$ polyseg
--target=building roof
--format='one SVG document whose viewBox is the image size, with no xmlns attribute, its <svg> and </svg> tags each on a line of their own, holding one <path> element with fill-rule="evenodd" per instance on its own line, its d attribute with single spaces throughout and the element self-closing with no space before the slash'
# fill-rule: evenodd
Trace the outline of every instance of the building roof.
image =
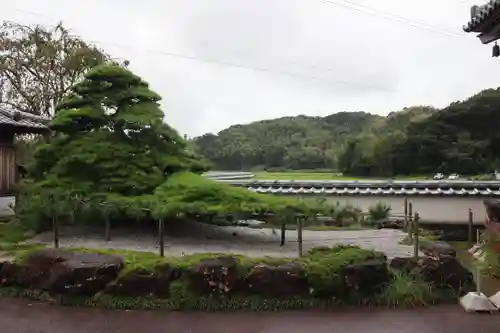
<svg viewBox="0 0 500 333">
<path fill-rule="evenodd" d="M 500 181 L 481 182 L 471 181 L 367 181 L 363 182 L 355 181 L 257 181 L 241 181 L 233 180 L 229 181 L 219 180 L 236 186 L 244 187 L 251 191 L 259 193 L 298 195 L 297 194 L 348 196 L 457 196 L 500 197 Z"/>
<path fill-rule="evenodd" d="M 0 107 L 0 125 L 11 126 L 17 129 L 21 129 L 26 132 L 39 132 L 48 130 L 47 124 L 50 120 L 48 118 L 31 114 L 24 112 L 11 110 L 6 108 Z"/>
<path fill-rule="evenodd" d="M 490 0 L 485 4 L 481 6 L 473 6 L 471 9 L 471 20 L 462 28 L 466 32 L 483 32 L 482 29 L 485 23 L 489 23 L 491 18 L 498 17 L 500 10 L 500 0 Z"/>
</svg>

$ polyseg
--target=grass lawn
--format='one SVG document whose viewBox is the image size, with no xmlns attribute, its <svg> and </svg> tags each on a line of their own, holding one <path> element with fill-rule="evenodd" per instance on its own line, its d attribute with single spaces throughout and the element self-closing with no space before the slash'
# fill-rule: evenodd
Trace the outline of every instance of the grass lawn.
<svg viewBox="0 0 500 333">
<path fill-rule="evenodd" d="M 357 177 L 343 176 L 339 176 L 332 172 L 292 172 L 255 172 L 255 179 L 262 180 L 344 180 L 349 181 L 356 180 L 385 179 L 383 178 L 367 178 Z M 423 176 L 409 176 L 405 177 L 395 177 L 395 179 L 404 180 L 422 180 L 429 179 L 429 177 Z"/>
<path fill-rule="evenodd" d="M 360 178 L 350 177 L 336 176 L 334 173 L 296 172 L 255 172 L 255 178 L 261 180 L 357 180 Z"/>
</svg>

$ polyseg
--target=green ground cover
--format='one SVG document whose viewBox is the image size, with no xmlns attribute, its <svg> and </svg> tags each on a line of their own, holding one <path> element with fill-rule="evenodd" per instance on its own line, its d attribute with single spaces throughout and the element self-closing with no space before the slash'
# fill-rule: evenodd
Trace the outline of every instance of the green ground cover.
<svg viewBox="0 0 500 333">
<path fill-rule="evenodd" d="M 288 172 L 258 172 L 254 173 L 255 179 L 262 180 L 337 180 L 341 181 L 344 180 L 346 181 L 361 180 L 359 181 L 366 180 L 382 179 L 380 178 L 368 178 L 345 176 L 340 176 L 332 172 L 295 172 L 292 171 Z M 405 177 L 395 177 L 395 179 L 402 180 L 421 180 L 430 179 L 433 177 L 419 176 L 409 176 Z"/>
</svg>

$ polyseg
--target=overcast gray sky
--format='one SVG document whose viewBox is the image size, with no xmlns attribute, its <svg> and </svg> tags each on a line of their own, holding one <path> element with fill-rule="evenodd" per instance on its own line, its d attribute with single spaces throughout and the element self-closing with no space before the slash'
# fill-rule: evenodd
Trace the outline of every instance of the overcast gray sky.
<svg viewBox="0 0 500 333">
<path fill-rule="evenodd" d="M 130 60 L 132 70 L 143 77 L 162 97 L 166 121 L 183 133 L 193 136 L 209 132 L 217 132 L 233 124 L 300 114 L 323 116 L 336 112 L 361 110 L 384 115 L 407 106 L 422 104 L 442 107 L 456 100 L 461 100 L 483 89 L 499 86 L 500 59 L 491 57 L 491 46 L 483 46 L 474 35 L 464 33 L 461 28 L 469 19 L 470 5 L 484 0 L 270 0 L 87 0 L 83 2 L 56 0 L 2 0 L 0 20 L 13 20 L 21 23 L 50 25 L 62 20 L 68 28 L 85 39 L 95 42 L 113 56 Z"/>
</svg>

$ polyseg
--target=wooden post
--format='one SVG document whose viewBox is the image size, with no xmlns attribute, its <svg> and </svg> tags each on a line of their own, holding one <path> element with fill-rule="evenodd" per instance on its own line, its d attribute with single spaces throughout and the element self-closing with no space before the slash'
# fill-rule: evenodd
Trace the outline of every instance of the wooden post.
<svg viewBox="0 0 500 333">
<path fill-rule="evenodd" d="M 53 225 L 53 238 L 54 248 L 58 249 L 59 247 L 59 235 L 58 224 L 58 220 L 57 216 L 54 215 L 52 219 Z"/>
<path fill-rule="evenodd" d="M 404 202 L 404 226 L 407 231 L 408 229 L 408 199 L 409 198 L 405 197 Z"/>
<path fill-rule="evenodd" d="M 282 220 L 281 229 L 281 236 L 280 245 L 281 247 L 284 246 L 286 238 L 286 219 L 284 219 Z"/>
<path fill-rule="evenodd" d="M 111 228 L 109 218 L 106 218 L 105 223 L 105 238 L 107 242 L 111 241 L 111 237 L 110 230 Z"/>
<path fill-rule="evenodd" d="M 413 225 L 415 234 L 414 241 L 414 258 L 418 258 L 419 254 L 419 223 L 420 217 L 418 213 L 416 211 Z"/>
<path fill-rule="evenodd" d="M 472 243 L 473 241 L 473 210 L 470 208 L 469 207 L 468 214 L 468 239 L 469 243 Z"/>
<path fill-rule="evenodd" d="M 303 239 L 302 235 L 303 219 L 302 217 L 298 217 L 297 220 L 297 232 L 298 250 L 298 255 L 300 258 L 303 254 Z"/>
<path fill-rule="evenodd" d="M 475 271 L 476 279 L 476 292 L 478 295 L 481 291 L 481 278 L 482 276 L 481 271 L 481 267 L 480 263 L 476 263 L 476 273 Z"/>
<path fill-rule="evenodd" d="M 164 221 L 161 217 L 158 221 L 158 226 L 159 236 L 158 234 L 159 240 L 159 253 L 161 257 L 164 257 Z"/>
<path fill-rule="evenodd" d="M 408 205 L 408 221 L 409 225 L 408 230 L 409 239 L 412 240 L 413 238 L 414 229 L 413 226 L 413 209 L 412 202 L 409 202 Z"/>
</svg>

